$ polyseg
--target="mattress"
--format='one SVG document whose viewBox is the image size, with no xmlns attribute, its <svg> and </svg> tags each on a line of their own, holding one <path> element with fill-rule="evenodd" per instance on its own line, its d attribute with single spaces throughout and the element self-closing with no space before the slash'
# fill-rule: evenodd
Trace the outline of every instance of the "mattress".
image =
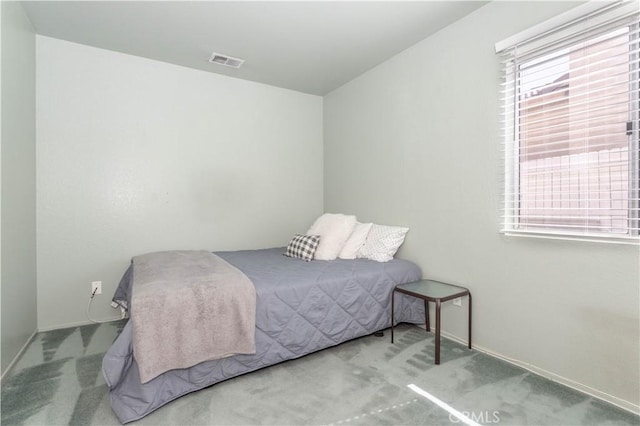
<svg viewBox="0 0 640 426">
<path fill-rule="evenodd" d="M 418 266 L 406 260 L 396 259 L 383 263 L 362 259 L 306 262 L 284 256 L 284 248 L 265 249 L 215 253 L 247 275 L 256 288 L 256 354 L 236 355 L 221 359 L 206 361 L 189 368 L 168 371 L 145 383 L 141 383 L 137 364 L 133 355 L 131 322 L 129 321 L 103 358 L 103 374 L 109 389 L 111 406 L 121 423 L 138 420 L 176 398 L 230 378 L 301 356 L 388 328 L 391 324 L 390 313 L 392 288 L 397 284 L 420 280 L 421 272 Z M 397 294 L 395 313 L 397 322 L 423 323 L 424 319 L 424 305 L 421 300 Z M 128 268 L 113 298 L 129 307 L 132 270 Z"/>
</svg>

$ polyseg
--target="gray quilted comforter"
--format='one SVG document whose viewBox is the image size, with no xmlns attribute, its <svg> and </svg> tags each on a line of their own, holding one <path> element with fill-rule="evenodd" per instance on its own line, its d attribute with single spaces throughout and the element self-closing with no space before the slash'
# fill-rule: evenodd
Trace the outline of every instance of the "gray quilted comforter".
<svg viewBox="0 0 640 426">
<path fill-rule="evenodd" d="M 206 361 L 189 368 L 168 371 L 146 383 L 141 383 L 137 363 L 133 356 L 131 320 L 126 326 L 103 358 L 103 373 L 110 392 L 111 405 L 119 420 L 124 423 L 139 419 L 178 397 L 233 377 L 287 360 L 295 358 L 390 327 L 390 297 L 394 285 L 421 279 L 421 272 L 418 266 L 408 261 L 397 259 L 384 263 L 364 259 L 305 262 L 283 256 L 284 248 L 215 253 L 246 274 L 256 288 L 256 353 Z M 396 298 L 396 321 L 418 323 L 424 322 L 424 306 L 423 301 L 398 294 Z M 114 296 L 114 301 L 130 307 L 131 267 L 126 272 Z"/>
</svg>

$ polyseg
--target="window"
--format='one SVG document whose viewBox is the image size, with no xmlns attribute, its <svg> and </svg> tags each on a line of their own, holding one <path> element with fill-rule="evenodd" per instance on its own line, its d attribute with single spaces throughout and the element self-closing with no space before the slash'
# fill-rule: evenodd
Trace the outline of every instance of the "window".
<svg viewBox="0 0 640 426">
<path fill-rule="evenodd" d="M 504 60 L 502 93 L 505 178 L 504 184 L 503 233 L 555 236 L 639 243 L 639 216 L 640 190 L 638 137 L 639 129 L 639 30 L 637 5 L 629 9 L 629 3 L 615 3 L 595 11 L 501 50 Z"/>
</svg>

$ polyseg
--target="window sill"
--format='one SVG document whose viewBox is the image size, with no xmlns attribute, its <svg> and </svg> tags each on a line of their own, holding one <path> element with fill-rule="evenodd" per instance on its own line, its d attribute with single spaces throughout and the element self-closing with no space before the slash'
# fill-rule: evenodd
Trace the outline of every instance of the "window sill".
<svg viewBox="0 0 640 426">
<path fill-rule="evenodd" d="M 514 237 L 537 238 L 558 240 L 573 241 L 593 242 L 597 243 L 614 244 L 633 245 L 640 246 L 640 236 L 636 237 L 624 236 L 619 236 L 592 234 L 576 234 L 545 231 L 522 231 L 501 229 L 500 233 L 509 237 Z"/>
</svg>

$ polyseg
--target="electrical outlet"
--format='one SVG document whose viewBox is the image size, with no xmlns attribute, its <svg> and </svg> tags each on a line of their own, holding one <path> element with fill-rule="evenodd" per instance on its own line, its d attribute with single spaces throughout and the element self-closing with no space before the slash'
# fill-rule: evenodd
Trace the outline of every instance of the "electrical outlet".
<svg viewBox="0 0 640 426">
<path fill-rule="evenodd" d="M 91 294 L 93 295 L 97 295 L 101 294 L 101 290 L 102 282 L 100 281 L 95 281 L 91 283 Z"/>
<path fill-rule="evenodd" d="M 456 298 L 454 299 L 453 300 L 453 305 L 462 307 L 462 303 L 461 298 Z"/>
</svg>

